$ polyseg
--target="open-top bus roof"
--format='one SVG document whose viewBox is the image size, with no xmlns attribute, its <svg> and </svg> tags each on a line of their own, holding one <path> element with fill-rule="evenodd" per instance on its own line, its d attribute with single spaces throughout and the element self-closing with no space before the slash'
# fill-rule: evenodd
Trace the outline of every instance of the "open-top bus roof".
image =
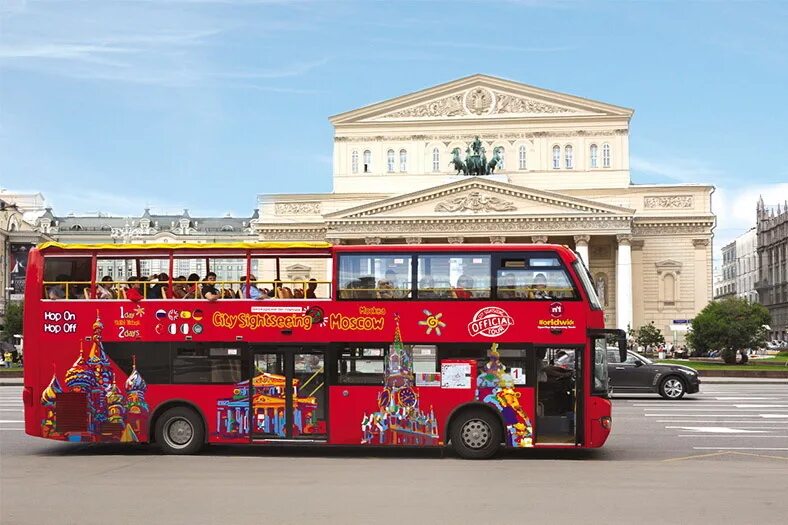
<svg viewBox="0 0 788 525">
<path fill-rule="evenodd" d="M 323 242 L 247 242 L 225 243 L 170 243 L 130 244 L 67 244 L 52 241 L 39 244 L 38 249 L 43 252 L 48 251 L 70 250 L 83 251 L 100 251 L 111 250 L 115 251 L 162 250 L 223 250 L 233 249 L 242 250 L 264 250 L 315 249 L 326 249 L 331 247 L 331 243 Z"/>
</svg>

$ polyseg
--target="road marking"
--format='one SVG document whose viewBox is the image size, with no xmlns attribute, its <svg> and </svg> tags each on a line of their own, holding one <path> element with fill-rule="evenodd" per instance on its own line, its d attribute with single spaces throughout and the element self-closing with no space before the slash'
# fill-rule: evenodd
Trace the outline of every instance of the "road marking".
<svg viewBox="0 0 788 525">
<path fill-rule="evenodd" d="M 665 423 L 711 423 L 713 422 L 708 420 L 688 419 L 667 419 L 663 420 L 656 420 L 656 422 Z M 769 423 L 761 419 L 744 419 L 736 421 L 736 423 Z M 783 423 L 782 421 L 776 421 L 771 424 L 778 424 Z M 723 423 L 722 421 L 719 423 Z"/>
<path fill-rule="evenodd" d="M 744 396 L 740 397 L 715 397 L 716 400 L 769 400 L 774 398 L 775 397 L 781 397 L 783 396 L 761 397 L 747 397 Z"/>
<path fill-rule="evenodd" d="M 663 414 L 645 414 L 646 417 L 688 417 L 686 416 L 697 417 L 722 418 L 729 418 L 733 417 L 737 418 L 748 417 L 775 418 L 788 418 L 788 414 L 667 414 L 661 413 Z"/>
<path fill-rule="evenodd" d="M 720 434 L 716 435 L 704 434 L 678 434 L 677 438 L 678 437 L 694 437 L 717 438 L 721 438 L 736 437 L 736 435 L 726 434 L 724 435 Z M 776 438 L 783 439 L 788 438 L 788 436 L 753 436 L 747 433 L 747 439 L 754 437 L 762 437 L 775 439 Z M 736 434 L 740 436 L 743 434 Z"/>
<path fill-rule="evenodd" d="M 739 430 L 729 427 L 718 427 L 676 426 L 666 426 L 665 429 L 677 429 L 700 432 L 709 433 L 729 434 L 740 433 L 756 433 L 763 432 L 765 431 L 747 430 Z"/>
<path fill-rule="evenodd" d="M 734 452 L 716 452 L 714 453 L 710 453 L 697 455 L 687 456 L 680 457 L 663 460 L 663 462 L 673 462 L 694 459 L 713 457 L 731 454 Z"/>
<path fill-rule="evenodd" d="M 23 431 L 24 429 L 25 428 L 17 427 L 10 428 L 6 427 L 0 427 L 0 431 Z"/>
<path fill-rule="evenodd" d="M 7 423 L 24 423 L 24 420 L 0 420 L 0 424 Z"/>
<path fill-rule="evenodd" d="M 723 409 L 724 405 L 719 406 L 713 406 L 709 408 L 705 407 L 687 408 L 676 408 L 672 407 L 658 408 L 649 408 L 645 410 L 650 411 L 665 410 L 676 411 L 729 411 L 734 408 L 736 408 L 743 412 L 749 410 L 761 410 L 761 408 L 741 408 L 733 406 L 728 406 Z M 788 408 L 776 408 L 772 411 L 777 412 L 788 411 Z M 761 407 L 764 408 L 769 408 L 767 407 Z"/>
<path fill-rule="evenodd" d="M 761 450 L 784 451 L 788 451 L 788 447 L 693 447 L 693 449 L 698 450 Z"/>
<path fill-rule="evenodd" d="M 23 412 L 23 409 L 21 408 L 17 409 L 1 408 L 0 407 L 0 412 Z"/>
</svg>

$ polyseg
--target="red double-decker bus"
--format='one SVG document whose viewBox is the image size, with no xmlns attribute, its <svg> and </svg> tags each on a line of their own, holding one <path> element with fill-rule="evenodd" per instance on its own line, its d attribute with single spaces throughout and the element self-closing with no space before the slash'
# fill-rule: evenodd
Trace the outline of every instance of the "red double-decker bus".
<svg viewBox="0 0 788 525">
<path fill-rule="evenodd" d="M 604 329 L 603 314 L 586 269 L 573 251 L 558 245 L 425 245 L 333 246 L 323 243 L 301 243 L 66 245 L 49 242 L 30 252 L 26 286 L 24 403 L 27 434 L 71 442 L 156 442 L 166 453 L 193 453 L 210 443 L 279 444 L 285 443 L 374 446 L 452 446 L 462 458 L 486 458 L 502 447 L 586 448 L 603 446 L 611 428 L 611 407 L 607 388 L 606 347 L 612 335 L 623 348 L 623 332 Z"/>
</svg>

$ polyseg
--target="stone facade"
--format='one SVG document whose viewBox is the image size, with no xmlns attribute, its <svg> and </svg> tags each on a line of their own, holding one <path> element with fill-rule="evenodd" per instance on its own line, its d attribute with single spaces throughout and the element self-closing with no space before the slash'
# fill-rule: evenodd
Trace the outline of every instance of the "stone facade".
<svg viewBox="0 0 788 525">
<path fill-rule="evenodd" d="M 767 307 L 771 315 L 772 339 L 788 340 L 788 201 L 784 205 L 766 206 L 762 198 L 757 205 L 757 250 L 759 261 L 759 277 L 756 286 L 761 304 Z"/>
<path fill-rule="evenodd" d="M 548 242 L 570 245 L 586 260 L 606 307 L 606 321 L 609 326 L 638 327 L 653 320 L 666 334 L 673 319 L 690 319 L 709 302 L 712 293 L 711 240 L 715 218 L 711 211 L 711 186 L 694 184 L 632 185 L 629 170 L 629 125 L 633 110 L 483 75 L 475 75 L 331 117 L 334 133 L 333 192 L 320 194 L 265 194 L 258 196 L 259 218 L 253 221 L 254 232 L 264 240 L 326 240 L 336 243 L 359 244 L 501 243 Z M 456 154 L 459 160 L 467 159 L 469 145 L 478 137 L 488 157 L 498 150 L 503 161 L 491 175 L 471 177 L 459 175 L 449 164 Z"/>
</svg>

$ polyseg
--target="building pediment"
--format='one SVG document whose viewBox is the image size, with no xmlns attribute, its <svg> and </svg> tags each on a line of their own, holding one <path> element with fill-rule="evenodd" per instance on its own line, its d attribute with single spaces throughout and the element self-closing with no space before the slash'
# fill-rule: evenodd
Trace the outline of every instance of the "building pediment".
<svg viewBox="0 0 788 525">
<path fill-rule="evenodd" d="M 343 210 L 325 215 L 327 221 L 413 218 L 422 217 L 426 218 L 472 216 L 549 217 L 562 216 L 583 216 L 632 217 L 636 211 L 630 209 L 572 196 L 520 186 L 480 177 L 467 177 L 457 181 Z"/>
<path fill-rule="evenodd" d="M 632 117 L 632 110 L 557 92 L 485 75 L 475 75 L 337 115 L 330 119 L 333 125 L 379 122 L 446 120 L 468 119 L 545 118 L 593 116 L 600 117 Z"/>
</svg>

